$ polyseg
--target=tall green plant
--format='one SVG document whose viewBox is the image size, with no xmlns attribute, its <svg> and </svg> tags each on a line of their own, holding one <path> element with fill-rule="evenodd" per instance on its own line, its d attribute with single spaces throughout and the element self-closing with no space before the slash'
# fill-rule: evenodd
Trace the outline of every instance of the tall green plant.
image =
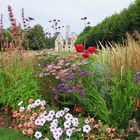
<svg viewBox="0 0 140 140">
<path fill-rule="evenodd" d="M 128 120 L 131 119 L 131 118 L 133 114 L 134 108 L 136 104 L 136 100 L 138 97 L 138 93 L 136 84 L 133 82 L 134 76 L 132 72 L 131 71 L 127 71 L 121 81 L 120 78 L 115 79 L 115 83 L 112 89 L 112 97 L 111 95 L 112 101 L 112 107 L 110 108 L 111 112 L 110 119 L 112 124 L 118 127 L 123 127 L 126 123 L 127 125 Z"/>
<path fill-rule="evenodd" d="M 28 58 L 28 59 L 26 62 L 21 59 L 21 55 L 16 53 L 17 54 L 10 55 L 10 57 L 5 55 L 6 58 L 7 56 L 6 63 L 3 59 L 2 67 L 0 70 L 0 103 L 4 104 L 5 106 L 9 105 L 13 108 L 15 108 L 17 104 L 21 101 L 23 101 L 28 102 L 26 101 L 30 98 L 36 98 L 40 97 L 39 92 L 39 88 L 37 79 L 35 77 L 34 72 L 34 68 L 33 64 L 34 60 L 32 58 Z"/>
</svg>

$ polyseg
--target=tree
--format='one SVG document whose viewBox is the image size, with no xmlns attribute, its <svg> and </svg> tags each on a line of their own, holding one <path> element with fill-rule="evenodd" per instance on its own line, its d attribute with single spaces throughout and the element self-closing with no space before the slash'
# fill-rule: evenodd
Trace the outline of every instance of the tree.
<svg viewBox="0 0 140 140">
<path fill-rule="evenodd" d="M 46 40 L 47 42 L 46 36 L 43 30 L 43 27 L 42 26 L 38 24 L 39 25 L 36 25 L 32 28 L 28 30 L 26 42 L 28 48 L 35 50 L 39 50 L 42 49 L 47 48 L 47 45 Z"/>
</svg>

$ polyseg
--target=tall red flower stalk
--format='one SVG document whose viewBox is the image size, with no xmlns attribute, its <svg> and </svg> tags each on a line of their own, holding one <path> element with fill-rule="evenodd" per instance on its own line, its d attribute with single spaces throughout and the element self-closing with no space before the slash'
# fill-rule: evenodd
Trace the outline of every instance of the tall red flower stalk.
<svg viewBox="0 0 140 140">
<path fill-rule="evenodd" d="M 8 9 L 9 19 L 10 21 L 12 26 L 16 26 L 16 19 L 14 17 L 13 10 L 11 6 L 9 5 L 8 4 Z"/>
<path fill-rule="evenodd" d="M 9 43 L 9 44 L 6 49 L 9 50 L 22 50 L 23 49 L 22 42 L 22 38 L 20 37 L 22 30 L 21 31 L 21 26 L 17 26 L 15 16 L 14 16 L 12 7 L 9 5 L 8 6 L 8 11 L 9 19 L 11 23 L 11 30 L 13 41 Z"/>
</svg>

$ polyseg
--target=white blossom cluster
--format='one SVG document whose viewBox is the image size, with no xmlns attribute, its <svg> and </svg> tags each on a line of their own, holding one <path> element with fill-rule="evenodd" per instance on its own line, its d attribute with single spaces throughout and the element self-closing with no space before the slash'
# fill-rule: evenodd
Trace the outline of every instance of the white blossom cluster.
<svg viewBox="0 0 140 140">
<path fill-rule="evenodd" d="M 40 106 L 45 106 L 46 105 L 46 101 L 45 100 L 41 101 L 42 100 L 39 99 L 35 100 L 31 105 L 30 103 L 27 107 L 27 109 L 33 109 Z M 23 101 L 22 101 L 18 103 L 19 108 L 20 107 L 19 111 L 20 113 L 24 111 L 25 109 L 25 107 L 23 105 Z"/>
<path fill-rule="evenodd" d="M 87 120 L 85 120 L 85 124 L 81 129 L 80 127 L 79 120 L 71 114 L 69 112 L 70 109 L 68 108 L 63 108 L 65 109 L 55 112 L 54 110 L 46 111 L 42 111 L 35 120 L 34 123 L 37 126 L 45 127 L 44 125 L 49 123 L 49 131 L 52 133 L 54 140 L 59 140 L 62 135 L 63 135 L 67 136 L 66 140 L 70 140 L 70 139 L 73 133 L 77 132 L 88 133 L 91 131 L 91 126 L 90 128 L 89 121 Z M 39 106 L 45 106 L 46 102 L 39 99 L 38 99 L 33 102 L 33 103 L 28 105 L 27 108 L 28 109 L 33 109 Z M 36 131 L 34 135 L 36 139 L 44 138 L 43 137 L 43 133 L 39 131 Z M 23 102 L 21 102 L 18 104 L 20 107 L 20 112 L 23 112 L 25 108 L 22 106 Z M 62 123 L 60 126 L 59 121 L 63 121 L 63 125 Z M 43 139 L 46 140 L 50 140 L 47 138 Z"/>
<path fill-rule="evenodd" d="M 43 114 L 39 116 L 35 121 L 35 125 L 40 126 L 45 126 L 43 125 L 47 122 L 51 122 L 50 123 L 49 129 L 52 134 L 54 139 L 57 140 L 59 140 L 62 135 L 65 134 L 68 138 L 66 139 L 70 140 L 71 137 L 73 133 L 80 131 L 80 132 L 82 131 L 86 133 L 90 133 L 89 132 L 91 129 L 90 125 L 88 125 L 89 122 L 87 120 L 85 121 L 86 125 L 84 125 L 82 129 L 80 128 L 79 127 L 79 122 L 78 118 L 74 117 L 72 114 L 68 113 L 69 109 L 70 108 L 64 108 L 64 110 L 62 110 L 55 112 L 54 110 L 50 110 L 47 114 L 46 112 L 42 113 Z M 42 133 L 37 131 L 34 136 L 38 139 L 42 137 Z M 59 126 L 59 121 L 60 119 L 64 119 L 64 121 L 63 126 Z M 44 140 L 48 139 L 49 138 L 45 138 Z"/>
</svg>

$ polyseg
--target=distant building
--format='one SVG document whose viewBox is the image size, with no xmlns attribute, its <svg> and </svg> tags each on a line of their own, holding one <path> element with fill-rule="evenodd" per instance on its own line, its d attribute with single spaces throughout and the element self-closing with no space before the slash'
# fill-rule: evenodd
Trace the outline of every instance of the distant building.
<svg viewBox="0 0 140 140">
<path fill-rule="evenodd" d="M 68 24 L 66 27 L 66 35 L 64 40 L 61 34 L 58 35 L 55 41 L 55 50 L 56 52 L 61 51 L 67 51 L 71 52 L 75 51 L 75 41 L 77 40 L 77 36 L 76 33 L 72 32 L 71 34 L 70 31 L 70 27 Z"/>
</svg>

